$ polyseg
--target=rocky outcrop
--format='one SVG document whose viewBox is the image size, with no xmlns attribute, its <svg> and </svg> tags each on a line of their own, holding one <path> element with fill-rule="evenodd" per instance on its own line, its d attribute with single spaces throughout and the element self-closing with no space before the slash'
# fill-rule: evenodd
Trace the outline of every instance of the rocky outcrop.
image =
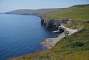
<svg viewBox="0 0 89 60">
<path fill-rule="evenodd" d="M 71 23 L 72 21 L 68 19 L 60 20 L 61 19 L 57 20 L 53 19 L 54 20 L 49 20 L 46 22 L 44 21 L 46 20 L 41 17 L 41 24 L 47 28 L 47 30 L 54 31 L 58 30 L 59 29 L 59 25 L 60 26 L 64 24 Z M 62 31 L 64 30 L 60 28 L 60 32 L 61 31 Z"/>
</svg>

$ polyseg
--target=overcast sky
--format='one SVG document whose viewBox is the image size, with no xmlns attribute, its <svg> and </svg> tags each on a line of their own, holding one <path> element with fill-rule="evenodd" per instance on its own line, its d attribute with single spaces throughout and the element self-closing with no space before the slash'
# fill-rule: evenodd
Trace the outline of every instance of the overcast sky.
<svg viewBox="0 0 89 60">
<path fill-rule="evenodd" d="M 0 12 L 4 12 L 17 9 L 36 9 L 49 8 L 63 8 L 67 7 L 78 4 L 89 4 L 89 0 L 0 0 Z"/>
</svg>

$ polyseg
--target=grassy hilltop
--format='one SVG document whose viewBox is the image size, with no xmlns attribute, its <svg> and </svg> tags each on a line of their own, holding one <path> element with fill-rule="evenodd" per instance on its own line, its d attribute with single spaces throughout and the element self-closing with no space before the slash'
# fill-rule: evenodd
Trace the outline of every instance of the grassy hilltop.
<svg viewBox="0 0 89 60">
<path fill-rule="evenodd" d="M 76 20 L 89 20 L 89 4 L 85 5 L 76 5 L 69 8 L 66 8 L 59 11 L 50 12 L 46 14 L 49 19 L 59 19 L 63 18 L 61 19 L 66 18 L 70 18 Z"/>
<path fill-rule="evenodd" d="M 61 11 L 56 11 L 45 14 L 47 15 L 49 19 L 53 19 L 64 18 L 73 18 L 71 19 L 75 20 L 76 23 L 80 23 L 84 26 L 83 30 L 68 37 L 66 37 L 57 43 L 56 46 L 49 50 L 35 53 L 28 55 L 21 56 L 13 59 L 10 60 L 12 60 L 16 59 L 17 60 L 89 60 L 89 5 L 78 5 L 68 8 L 64 9 Z M 80 21 L 77 21 L 78 20 Z"/>
</svg>

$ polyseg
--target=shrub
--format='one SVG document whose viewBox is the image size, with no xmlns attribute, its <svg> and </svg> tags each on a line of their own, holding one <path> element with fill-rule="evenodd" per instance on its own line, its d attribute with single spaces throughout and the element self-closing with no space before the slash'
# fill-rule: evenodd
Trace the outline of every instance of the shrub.
<svg viewBox="0 0 89 60">
<path fill-rule="evenodd" d="M 84 43 L 80 42 L 75 42 L 74 44 L 73 42 L 72 48 L 80 47 L 84 46 Z"/>
</svg>

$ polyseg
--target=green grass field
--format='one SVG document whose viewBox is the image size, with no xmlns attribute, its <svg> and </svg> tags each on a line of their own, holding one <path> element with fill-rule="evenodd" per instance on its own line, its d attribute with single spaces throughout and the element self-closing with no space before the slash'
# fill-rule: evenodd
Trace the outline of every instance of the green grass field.
<svg viewBox="0 0 89 60">
<path fill-rule="evenodd" d="M 69 18 L 75 20 L 89 20 L 89 5 L 86 7 L 72 7 L 64 9 L 60 11 L 57 11 L 46 14 L 49 19 L 60 19 Z"/>
</svg>

